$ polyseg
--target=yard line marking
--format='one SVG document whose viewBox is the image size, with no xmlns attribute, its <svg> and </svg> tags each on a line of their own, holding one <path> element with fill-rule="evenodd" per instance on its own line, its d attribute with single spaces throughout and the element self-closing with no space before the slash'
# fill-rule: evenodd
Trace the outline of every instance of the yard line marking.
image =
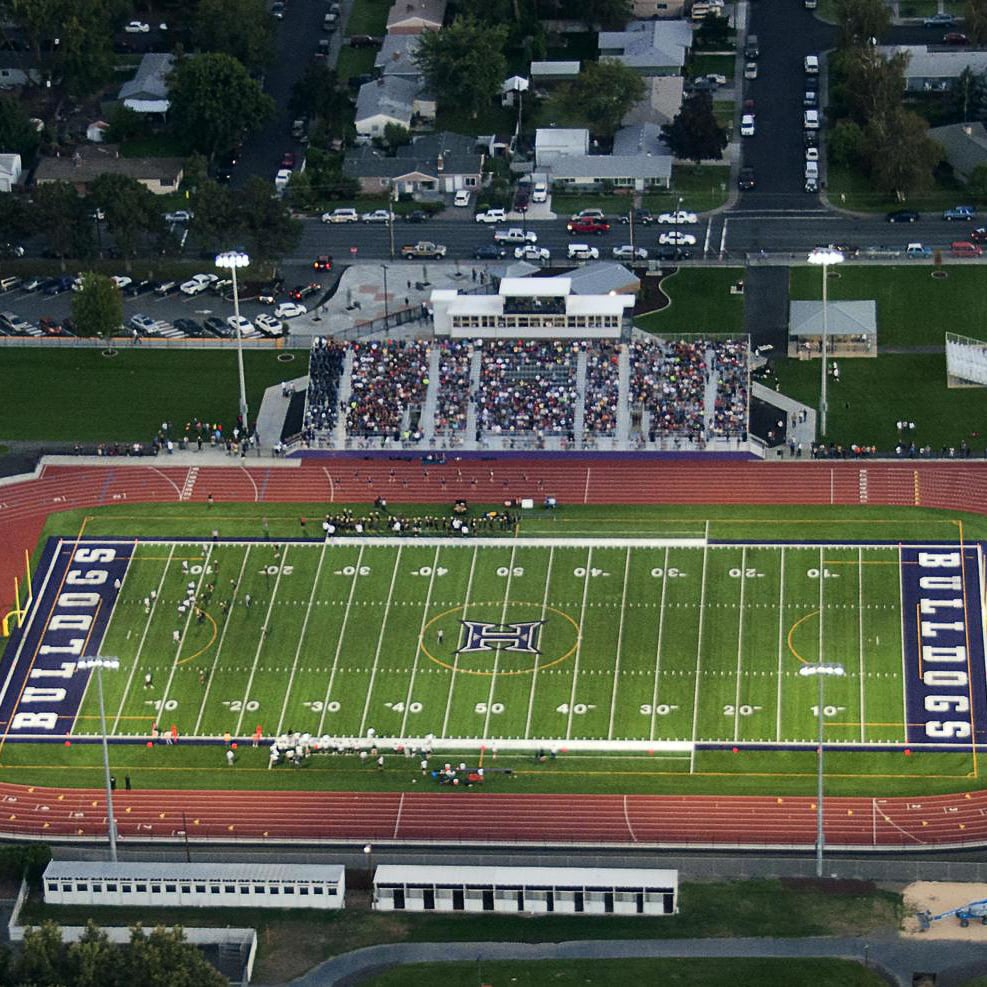
<svg viewBox="0 0 987 987">
<path fill-rule="evenodd" d="M 313 580 L 307 606 L 294 655 L 292 665 L 276 730 L 274 736 L 281 736 L 284 721 L 296 671 L 315 597 L 319 584 L 319 580 L 329 542 L 327 539 L 323 543 Z"/>
<path fill-rule="evenodd" d="M 441 735 L 444 739 L 448 734 L 448 724 L 452 706 L 454 689 L 457 679 L 459 653 L 458 648 L 454 655 L 451 678 L 447 694 L 447 699 L 445 712 L 442 725 Z M 467 615 L 479 546 L 474 546 L 462 611 L 463 619 L 466 619 Z"/>
<path fill-rule="evenodd" d="M 406 793 L 402 792 L 397 812 L 393 831 L 392 835 L 392 839 L 397 839 L 405 800 Z"/>
<path fill-rule="evenodd" d="M 327 467 L 323 467 L 323 472 L 325 473 L 329 486 L 330 495 L 329 500 L 330 504 L 335 502 L 335 491 L 333 479 Z"/>
<path fill-rule="evenodd" d="M 744 610 L 746 579 L 746 570 L 747 546 L 742 546 L 740 578 L 739 615 L 735 694 L 734 715 L 734 743 L 739 740 L 739 712 L 741 693 L 742 650 L 743 642 Z"/>
<path fill-rule="evenodd" d="M 243 718 L 250 700 L 250 694 L 256 674 L 258 663 L 267 638 L 267 631 L 277 597 L 279 585 L 287 562 L 287 557 L 291 546 L 285 543 L 278 565 L 278 570 L 261 631 L 258 637 L 258 641 L 236 724 L 234 735 L 239 736 L 242 730 Z"/>
<path fill-rule="evenodd" d="M 155 614 L 158 601 L 161 595 L 168 569 L 175 551 L 175 544 L 173 543 L 166 561 L 163 567 L 156 591 L 157 597 L 151 602 L 150 613 L 146 615 L 145 625 L 133 659 L 133 663 L 123 691 L 118 709 L 110 729 L 110 734 L 116 734 L 119 727 L 119 723 L 135 676 L 140 663 L 140 658 L 150 626 Z M 118 603 L 121 594 L 118 594 Z"/>
<path fill-rule="evenodd" d="M 905 614 L 903 580 L 904 569 L 902 555 L 902 546 L 900 541 L 897 548 L 898 556 L 899 588 L 899 609 L 901 625 L 902 697 L 902 722 L 904 730 L 903 740 L 907 743 L 909 739 L 909 722 L 907 696 L 909 685 L 909 679 L 906 661 L 905 632 Z M 921 650 L 919 641 L 918 657 L 921 661 Z"/>
<path fill-rule="evenodd" d="M 178 667 L 178 661 L 185 643 L 185 639 L 194 614 L 194 607 L 189 605 L 185 621 L 166 682 L 160 701 L 158 715 L 166 711 L 166 704 L 175 673 Z M 205 578 L 209 568 L 209 562 L 212 550 L 211 543 L 206 550 L 201 573 L 196 581 L 195 596 L 198 597 L 202 583 Z M 183 581 L 183 592 L 186 587 Z"/>
<path fill-rule="evenodd" d="M 233 608 L 230 605 L 227 609 L 225 618 L 218 642 L 214 658 L 207 677 L 205 688 L 199 711 L 193 731 L 195 735 L 199 734 L 201 725 L 219 661 L 226 634 L 229 627 Z M 245 550 L 237 579 L 237 586 L 242 582 L 251 548 L 249 544 Z M 205 572 L 207 567 L 203 567 Z"/>
<path fill-rule="evenodd" d="M 335 652 L 320 716 L 317 735 L 321 736 L 323 732 L 326 711 L 329 704 L 350 614 L 364 554 L 364 550 L 361 546 L 354 569 L 353 577 L 337 640 Z M 367 700 L 369 703 L 369 691 Z"/>
<path fill-rule="evenodd" d="M 694 773 L 695 763 L 695 747 L 697 740 L 699 705 L 700 680 L 702 664 L 701 660 L 704 623 L 706 588 L 706 579 L 708 555 L 708 546 L 704 544 L 701 580 L 701 588 L 699 608 L 699 622 L 695 674 L 694 703 L 690 757 L 690 774 Z"/>
<path fill-rule="evenodd" d="M 581 655 L 581 649 L 584 637 L 583 631 L 592 563 L 592 556 L 593 548 L 589 547 L 585 567 L 584 584 L 579 623 L 580 628 L 575 653 L 569 706 L 567 719 L 566 740 L 572 739 L 571 734 L 572 721 L 579 671 L 579 662 Z"/>
<path fill-rule="evenodd" d="M 627 548 L 625 555 L 625 561 L 624 582 L 621 600 L 616 649 L 616 653 L 613 670 L 613 680 L 612 697 L 608 730 L 608 740 L 612 740 L 618 688 L 622 642 L 624 626 L 624 617 L 626 610 L 627 591 L 629 580 L 629 573 L 631 549 Z"/>
<path fill-rule="evenodd" d="M 530 733 L 539 664 L 536 657 L 534 663 L 531 678 L 531 684 L 529 690 L 529 697 L 524 736 L 525 740 L 530 738 Z M 545 619 L 548 604 L 549 590 L 554 562 L 554 546 L 549 548 L 549 553 L 545 584 L 543 595 L 541 619 Z"/>
<path fill-rule="evenodd" d="M 385 635 L 385 631 L 393 598 L 394 589 L 398 573 L 403 545 L 399 544 L 394 563 L 388 594 L 381 619 L 375 655 L 359 730 L 359 737 L 365 736 L 366 722 L 373 690 L 381 652 Z"/>
<path fill-rule="evenodd" d="M 784 615 L 785 609 L 784 605 L 785 575 L 785 546 L 781 545 L 781 567 L 778 610 L 779 614 L 778 629 L 778 657 L 777 680 L 776 717 L 776 743 L 781 743 L 782 719 L 782 698 L 784 645 Z"/>
<path fill-rule="evenodd" d="M 820 547 L 818 568 L 819 574 L 819 618 L 817 662 L 821 663 L 825 662 L 824 639 L 824 592 L 825 576 L 823 552 L 822 546 Z"/>
<path fill-rule="evenodd" d="M 487 706 L 484 718 L 482 739 L 488 739 L 491 710 L 494 700 L 496 679 L 498 670 L 500 649 L 496 648 L 495 652 L 493 668 L 490 678 L 490 686 L 488 690 Z M 507 611 L 510 601 L 510 591 L 515 565 L 517 546 L 516 540 L 512 545 L 505 587 L 504 598 L 500 622 L 503 627 L 506 620 Z"/>
<path fill-rule="evenodd" d="M 658 697 L 661 666 L 666 594 L 668 581 L 667 577 L 670 549 L 666 546 L 662 574 L 662 586 L 660 598 L 660 602 L 654 676 L 651 710 L 649 740 L 653 742 L 655 738 L 656 716 L 656 708 L 658 704 Z"/>
<path fill-rule="evenodd" d="M 407 737 L 407 721 L 412 700 L 414 685 L 419 663 L 419 657 L 421 653 L 423 635 L 428 618 L 430 603 L 435 581 L 440 548 L 436 546 L 430 573 L 425 602 L 422 608 L 422 613 L 414 659 L 410 676 L 400 732 L 401 737 Z"/>
<path fill-rule="evenodd" d="M 862 548 L 858 546 L 858 673 L 860 681 L 859 693 L 860 711 L 860 741 L 865 742 L 865 725 L 866 717 L 865 713 L 864 662 L 864 639 L 863 622 L 864 616 L 863 595 L 863 583 L 864 571 L 862 553 Z"/>
</svg>

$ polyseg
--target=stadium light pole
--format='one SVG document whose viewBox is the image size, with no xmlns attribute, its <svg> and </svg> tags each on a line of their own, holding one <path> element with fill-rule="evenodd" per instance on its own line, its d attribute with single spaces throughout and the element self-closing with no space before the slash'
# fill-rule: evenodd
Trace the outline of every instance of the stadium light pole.
<svg viewBox="0 0 987 987">
<path fill-rule="evenodd" d="M 816 850 L 816 876 L 820 879 L 823 875 L 824 823 L 823 801 L 824 793 L 824 750 L 823 746 L 824 732 L 824 680 L 828 677 L 841 677 L 846 674 L 843 665 L 831 663 L 811 663 L 800 666 L 799 674 L 804 677 L 816 677 L 818 681 L 818 704 L 817 708 L 818 722 L 817 773 L 817 827 Z"/>
<path fill-rule="evenodd" d="M 238 251 L 228 251 L 216 255 L 215 264 L 218 268 L 230 270 L 233 284 L 233 291 L 234 313 L 237 325 L 236 330 L 240 398 L 239 405 L 241 427 L 245 437 L 249 434 L 248 411 L 245 382 L 242 341 L 242 331 L 240 325 L 240 318 L 238 292 L 237 269 L 246 267 L 250 264 L 249 256 L 245 253 Z"/>
<path fill-rule="evenodd" d="M 824 437 L 827 432 L 827 361 L 828 329 L 828 270 L 829 266 L 842 263 L 845 258 L 842 252 L 833 248 L 816 248 L 808 254 L 808 264 L 822 266 L 822 295 L 823 327 L 821 343 L 821 391 L 819 416 L 820 432 L 820 437 Z"/>
<path fill-rule="evenodd" d="M 96 669 L 105 779 L 107 814 L 107 824 L 111 861 L 115 863 L 118 859 L 116 825 L 113 808 L 111 776 L 110 772 L 102 674 L 103 667 L 113 670 L 119 669 L 120 664 L 119 659 L 114 657 L 93 656 L 80 658 L 75 665 L 82 669 Z"/>
</svg>

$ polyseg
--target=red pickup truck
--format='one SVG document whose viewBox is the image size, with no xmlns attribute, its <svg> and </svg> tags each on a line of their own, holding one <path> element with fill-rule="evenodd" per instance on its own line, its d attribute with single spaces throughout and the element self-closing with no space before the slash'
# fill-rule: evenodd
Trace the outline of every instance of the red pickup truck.
<svg viewBox="0 0 987 987">
<path fill-rule="evenodd" d="M 594 234 L 601 235 L 609 232 L 611 228 L 609 222 L 593 218 L 584 218 L 571 221 L 567 224 L 567 229 L 570 234 Z"/>
</svg>

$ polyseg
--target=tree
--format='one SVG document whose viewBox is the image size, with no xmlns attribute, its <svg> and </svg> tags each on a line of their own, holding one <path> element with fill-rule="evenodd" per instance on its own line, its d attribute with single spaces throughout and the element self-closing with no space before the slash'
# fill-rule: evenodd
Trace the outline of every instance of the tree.
<svg viewBox="0 0 987 987">
<path fill-rule="evenodd" d="M 158 926 L 147 935 L 139 924 L 131 927 L 131 942 L 123 952 L 120 983 L 141 984 L 145 987 L 226 987 L 228 980 L 206 961 L 198 949 L 188 943 L 180 926 L 171 929 Z"/>
<path fill-rule="evenodd" d="M 35 221 L 33 213 L 21 197 L 10 194 L 0 195 L 0 231 L 0 242 L 6 242 L 23 238 L 35 231 Z"/>
<path fill-rule="evenodd" d="M 836 0 L 837 19 L 839 27 L 838 44 L 843 49 L 872 45 L 875 40 L 879 41 L 891 26 L 891 15 L 888 7 L 884 0 Z"/>
<path fill-rule="evenodd" d="M 0 145 L 6 153 L 19 153 L 27 164 L 32 160 L 40 142 L 40 136 L 37 131 L 21 101 L 8 95 L 0 95 Z"/>
<path fill-rule="evenodd" d="M 568 86 L 563 98 L 573 111 L 577 111 L 589 121 L 593 132 L 609 137 L 613 136 L 627 112 L 646 95 L 644 79 L 632 69 L 615 59 L 604 59 L 597 62 L 587 63 L 574 82 Z"/>
<path fill-rule="evenodd" d="M 163 220 L 155 195 L 137 180 L 122 175 L 103 173 L 90 184 L 90 197 L 97 207 L 103 211 L 108 227 L 130 270 L 130 259 L 136 254 L 142 235 L 155 235 L 163 232 Z"/>
<path fill-rule="evenodd" d="M 972 43 L 979 46 L 987 43 L 987 0 L 967 0 L 964 24 L 964 31 Z"/>
<path fill-rule="evenodd" d="M 293 117 L 319 118 L 324 121 L 329 131 L 341 135 L 348 125 L 352 127 L 353 113 L 353 104 L 346 87 L 340 85 L 336 71 L 323 63 L 311 63 L 292 88 L 288 106 Z"/>
<path fill-rule="evenodd" d="M 987 164 L 980 164 L 975 166 L 969 177 L 967 188 L 973 198 L 980 202 L 987 201 Z"/>
<path fill-rule="evenodd" d="M 61 929 L 55 922 L 45 921 L 38 927 L 29 927 L 25 929 L 22 949 L 17 965 L 17 983 L 45 985 L 59 983 L 64 951 Z"/>
<path fill-rule="evenodd" d="M 698 51 L 709 50 L 721 50 L 728 47 L 734 47 L 730 43 L 731 25 L 728 17 L 718 15 L 714 10 L 705 16 L 694 34 L 694 41 L 693 48 Z"/>
<path fill-rule="evenodd" d="M 468 109 L 474 119 L 494 99 L 506 74 L 507 64 L 503 52 L 508 30 L 506 25 L 486 26 L 471 18 L 457 17 L 450 26 L 421 34 L 415 60 L 437 98 L 449 105 L 460 105 Z"/>
<path fill-rule="evenodd" d="M 887 122 L 875 120 L 865 128 L 865 152 L 872 182 L 885 195 L 894 195 L 900 202 L 915 193 L 929 188 L 933 182 L 933 171 L 944 155 L 941 145 L 929 138 L 927 121 L 916 113 L 901 109 Z"/>
<path fill-rule="evenodd" d="M 410 144 L 412 136 L 410 130 L 400 124 L 390 123 L 385 125 L 381 138 L 375 139 L 375 144 L 391 154 L 399 147 Z"/>
<path fill-rule="evenodd" d="M 275 53 L 272 19 L 266 10 L 264 0 L 200 0 L 193 27 L 193 40 L 197 47 L 203 51 L 220 52 L 234 57 L 250 70 L 263 68 L 272 61 Z"/>
<path fill-rule="evenodd" d="M 845 119 L 838 121 L 830 131 L 827 146 L 828 157 L 831 164 L 842 167 L 856 167 L 863 161 L 864 147 L 864 134 L 862 129 L 855 121 Z"/>
<path fill-rule="evenodd" d="M 114 970 L 117 964 L 117 951 L 109 942 L 108 936 L 90 918 L 80 939 L 68 947 L 67 962 L 72 974 L 73 987 L 106 987 L 115 981 Z"/>
<path fill-rule="evenodd" d="M 84 201 L 77 193 L 74 187 L 68 182 L 52 182 L 42 184 L 36 187 L 33 195 L 37 225 L 46 236 L 51 250 L 57 257 L 86 256 L 92 251 L 93 221 Z"/>
<path fill-rule="evenodd" d="M 270 182 L 255 176 L 249 179 L 239 198 L 238 206 L 239 226 L 246 244 L 248 254 L 258 260 L 269 260 L 291 252 L 298 245 L 303 225 L 291 216 L 289 210 L 283 201 L 275 197 Z"/>
<path fill-rule="evenodd" d="M 113 280 L 107 276 L 91 272 L 82 274 L 82 286 L 80 290 L 73 293 L 72 302 L 73 317 L 80 335 L 103 338 L 112 349 L 112 337 L 121 330 L 123 319 L 123 308 L 121 291 Z"/>
<path fill-rule="evenodd" d="M 841 97 L 845 102 L 848 113 L 862 127 L 877 118 L 886 119 L 897 113 L 901 106 L 905 85 L 904 73 L 909 55 L 901 54 L 885 59 L 871 47 L 855 49 L 842 53 L 839 59 L 840 73 L 846 81 L 841 88 Z"/>
<path fill-rule="evenodd" d="M 208 179 L 198 185 L 191 197 L 191 206 L 195 216 L 195 231 L 198 242 L 205 248 L 217 251 L 229 248 L 239 240 L 241 234 L 235 196 L 229 187 Z"/>
<path fill-rule="evenodd" d="M 711 96 L 707 93 L 695 93 L 684 100 L 679 112 L 670 125 L 663 126 L 662 131 L 666 142 L 676 157 L 693 161 L 697 164 L 706 159 L 719 160 L 727 143 L 726 129 L 718 124 L 713 113 Z"/>
<path fill-rule="evenodd" d="M 122 104 L 119 104 L 113 108 L 108 116 L 109 130 L 106 136 L 107 143 L 121 143 L 145 136 L 149 130 L 149 122 L 146 116 Z"/>
<path fill-rule="evenodd" d="M 256 130 L 274 113 L 274 104 L 240 62 L 226 54 L 210 53 L 184 59 L 178 64 L 170 79 L 171 118 L 175 128 L 186 135 L 193 147 L 210 157 L 231 147 L 244 133 Z"/>
</svg>

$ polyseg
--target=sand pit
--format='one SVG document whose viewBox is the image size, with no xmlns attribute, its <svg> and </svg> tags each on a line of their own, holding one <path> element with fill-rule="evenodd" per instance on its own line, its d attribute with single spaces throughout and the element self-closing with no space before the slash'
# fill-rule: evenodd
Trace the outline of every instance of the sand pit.
<svg viewBox="0 0 987 987">
<path fill-rule="evenodd" d="M 963 928 L 958 918 L 950 916 L 933 923 L 927 931 L 923 932 L 915 913 L 929 911 L 934 915 L 987 898 L 987 884 L 980 883 L 920 882 L 907 885 L 903 892 L 906 914 L 902 927 L 902 935 L 941 940 L 958 940 L 987 943 L 987 925 L 982 925 L 979 919 L 972 919 L 968 927 Z"/>
</svg>

